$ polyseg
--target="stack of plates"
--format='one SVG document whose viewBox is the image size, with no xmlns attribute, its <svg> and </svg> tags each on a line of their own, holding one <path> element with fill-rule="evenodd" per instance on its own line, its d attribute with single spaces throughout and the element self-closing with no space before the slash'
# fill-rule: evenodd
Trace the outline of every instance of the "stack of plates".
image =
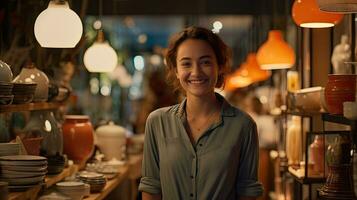
<svg viewBox="0 0 357 200">
<path fill-rule="evenodd" d="M 102 174 L 97 173 L 93 172 L 83 172 L 78 175 L 78 178 L 83 182 L 90 185 L 90 192 L 93 193 L 97 193 L 99 192 L 105 187 L 106 183 L 106 179 L 104 175 Z"/>
<path fill-rule="evenodd" d="M 20 144 L 18 143 L 0 143 L 0 156 L 17 155 L 19 154 L 20 148 Z"/>
<path fill-rule="evenodd" d="M 57 174 L 62 172 L 64 168 L 65 164 L 65 160 L 64 156 L 57 155 L 55 156 L 46 156 L 48 160 L 48 174 Z"/>
<path fill-rule="evenodd" d="M 0 81 L 0 105 L 4 105 L 11 104 L 14 96 L 12 94 L 13 83 L 11 83 Z"/>
<path fill-rule="evenodd" d="M 45 157 L 26 155 L 15 155 L 13 156 L 1 156 L 0 159 L 1 174 L 0 175 L 0 181 L 8 182 L 8 188 L 11 190 L 21 190 L 29 188 L 34 186 L 40 184 L 44 183 L 45 176 L 47 172 L 47 160 Z"/>
<path fill-rule="evenodd" d="M 33 99 L 34 93 L 37 86 L 37 83 L 14 83 L 12 93 L 14 96 L 13 103 L 16 104 L 30 103 Z"/>
</svg>

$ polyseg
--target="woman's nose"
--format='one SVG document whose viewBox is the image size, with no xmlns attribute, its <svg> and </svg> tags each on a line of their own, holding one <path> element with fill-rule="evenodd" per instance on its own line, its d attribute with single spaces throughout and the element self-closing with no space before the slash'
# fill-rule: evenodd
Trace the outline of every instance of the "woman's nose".
<svg viewBox="0 0 357 200">
<path fill-rule="evenodd" d="M 192 74 L 200 74 L 202 71 L 201 67 L 199 63 L 195 63 L 193 66 L 192 70 Z"/>
</svg>

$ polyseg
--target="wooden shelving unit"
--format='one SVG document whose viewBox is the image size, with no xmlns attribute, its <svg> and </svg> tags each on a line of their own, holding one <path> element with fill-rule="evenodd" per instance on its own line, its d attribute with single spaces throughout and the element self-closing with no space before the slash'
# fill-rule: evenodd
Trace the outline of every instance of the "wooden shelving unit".
<svg viewBox="0 0 357 200">
<path fill-rule="evenodd" d="M 64 105 L 64 103 L 52 102 L 38 102 L 34 103 L 20 104 L 0 105 L 0 113 L 16 112 L 27 111 L 38 110 L 42 110 L 55 109 L 63 105 Z"/>
</svg>

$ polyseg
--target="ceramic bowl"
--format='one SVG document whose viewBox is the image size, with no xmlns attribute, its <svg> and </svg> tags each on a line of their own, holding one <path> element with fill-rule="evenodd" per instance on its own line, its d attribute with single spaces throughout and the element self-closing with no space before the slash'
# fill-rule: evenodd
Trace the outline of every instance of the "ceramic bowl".
<svg viewBox="0 0 357 200">
<path fill-rule="evenodd" d="M 0 60 L 0 81 L 7 82 L 11 82 L 13 78 L 13 76 L 10 66 L 6 63 Z"/>
<path fill-rule="evenodd" d="M 298 110 L 305 111 L 310 111 L 315 112 L 320 111 L 321 107 L 321 93 L 322 87 L 311 87 L 309 88 L 305 88 L 297 91 L 295 97 L 295 101 L 296 105 L 295 105 Z"/>
</svg>

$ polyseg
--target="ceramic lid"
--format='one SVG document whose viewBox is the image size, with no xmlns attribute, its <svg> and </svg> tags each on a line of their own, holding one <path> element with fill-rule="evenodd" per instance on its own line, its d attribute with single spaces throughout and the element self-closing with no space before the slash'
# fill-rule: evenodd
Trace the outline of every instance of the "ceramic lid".
<svg viewBox="0 0 357 200">
<path fill-rule="evenodd" d="M 109 122 L 109 124 L 100 126 L 97 128 L 95 132 L 96 132 L 97 136 L 114 137 L 126 137 L 126 129 L 120 126 L 114 124 L 114 122 Z"/>
</svg>

